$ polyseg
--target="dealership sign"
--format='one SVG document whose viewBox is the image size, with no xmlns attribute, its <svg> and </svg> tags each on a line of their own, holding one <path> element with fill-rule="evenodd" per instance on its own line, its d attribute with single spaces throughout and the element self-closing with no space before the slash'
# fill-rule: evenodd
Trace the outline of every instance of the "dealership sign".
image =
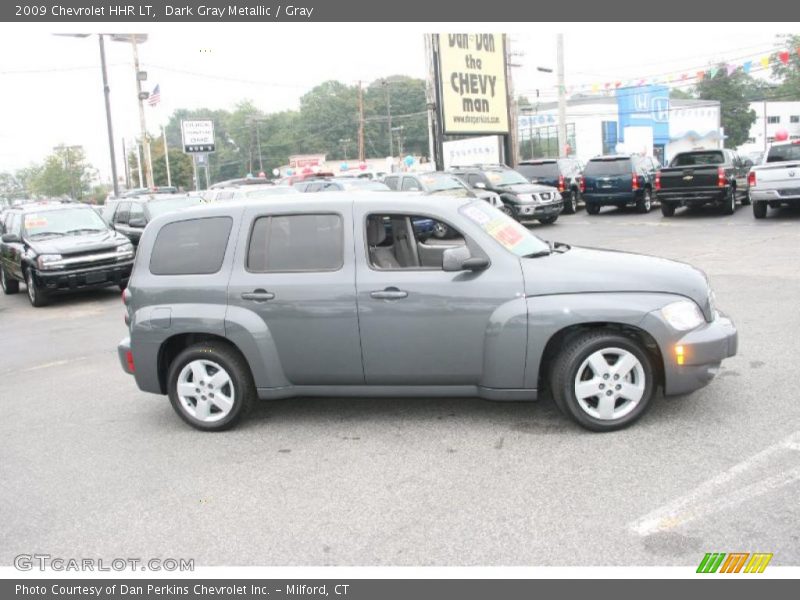
<svg viewBox="0 0 800 600">
<path fill-rule="evenodd" d="M 508 107 L 504 39 L 502 34 L 439 34 L 439 68 L 443 130 L 445 134 L 507 134 L 509 130 Z"/>
<path fill-rule="evenodd" d="M 213 120 L 182 120 L 181 125 L 182 137 L 184 152 L 189 153 L 202 153 L 213 152 L 215 148 Z"/>
<path fill-rule="evenodd" d="M 444 168 L 447 169 L 452 167 L 479 164 L 501 164 L 501 140 L 497 135 L 490 136 L 472 137 L 443 143 L 443 154 Z"/>
</svg>

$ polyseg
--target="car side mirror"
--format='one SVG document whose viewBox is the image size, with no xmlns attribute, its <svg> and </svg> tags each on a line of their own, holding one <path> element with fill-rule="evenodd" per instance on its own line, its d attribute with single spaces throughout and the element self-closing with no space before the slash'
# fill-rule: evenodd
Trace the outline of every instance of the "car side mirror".
<svg viewBox="0 0 800 600">
<path fill-rule="evenodd" d="M 465 246 L 458 246 L 460 247 L 446 249 L 443 253 L 443 270 L 447 272 L 455 272 L 467 270 L 472 271 L 477 271 L 482 270 L 488 267 L 489 263 L 488 259 L 481 257 L 472 257 L 469 248 Z"/>
<path fill-rule="evenodd" d="M 474 187 L 478 189 L 486 189 L 486 184 L 483 182 L 476 182 L 473 187 Z"/>
<path fill-rule="evenodd" d="M 16 234 L 11 233 L 7 233 L 2 235 L 2 242 L 7 243 L 20 243 L 21 241 L 20 237 Z"/>
<path fill-rule="evenodd" d="M 128 226 L 134 228 L 143 228 L 147 225 L 145 219 L 140 217 L 129 219 Z"/>
</svg>

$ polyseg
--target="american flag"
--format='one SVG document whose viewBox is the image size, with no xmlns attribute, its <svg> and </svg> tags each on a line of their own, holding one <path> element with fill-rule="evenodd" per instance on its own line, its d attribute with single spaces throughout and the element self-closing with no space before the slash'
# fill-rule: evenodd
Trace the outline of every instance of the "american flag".
<svg viewBox="0 0 800 600">
<path fill-rule="evenodd" d="M 160 85 L 157 84 L 148 98 L 148 102 L 150 106 L 156 106 L 160 101 Z"/>
</svg>

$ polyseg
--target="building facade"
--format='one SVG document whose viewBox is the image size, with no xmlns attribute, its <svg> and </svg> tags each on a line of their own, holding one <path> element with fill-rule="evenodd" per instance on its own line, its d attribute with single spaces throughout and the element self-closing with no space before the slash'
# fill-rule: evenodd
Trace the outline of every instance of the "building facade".
<svg viewBox="0 0 800 600">
<path fill-rule="evenodd" d="M 774 142 L 777 132 L 786 132 L 789 141 L 800 140 L 800 102 L 752 102 L 749 107 L 756 113 L 756 120 L 751 127 L 748 140 L 736 149 L 741 153 L 746 154 L 753 152 L 762 152 L 768 149 L 769 145 Z"/>
</svg>

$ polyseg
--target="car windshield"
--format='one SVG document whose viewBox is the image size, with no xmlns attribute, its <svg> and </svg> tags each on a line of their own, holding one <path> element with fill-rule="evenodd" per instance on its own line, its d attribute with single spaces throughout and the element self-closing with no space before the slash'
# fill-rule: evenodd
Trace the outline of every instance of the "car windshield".
<svg viewBox="0 0 800 600">
<path fill-rule="evenodd" d="M 242 198 L 242 196 L 250 200 L 254 200 L 277 195 L 292 194 L 296 194 L 301 193 L 296 189 L 289 186 L 271 186 L 247 191 L 238 197 Z"/>
<path fill-rule="evenodd" d="M 504 248 L 519 257 L 531 256 L 550 253 L 550 248 L 548 244 L 534 235 L 524 226 L 512 218 L 483 201 L 476 201 L 462 207 L 460 211 L 463 215 L 475 223 L 486 233 Z"/>
<path fill-rule="evenodd" d="M 633 169 L 630 158 L 619 158 L 615 159 L 608 159 L 590 160 L 587 164 L 583 174 L 586 176 L 610 176 L 630 174 Z"/>
<path fill-rule="evenodd" d="M 670 165 L 671 167 L 690 166 L 713 165 L 724 164 L 725 160 L 724 153 L 717 151 L 712 151 L 708 152 L 702 152 L 680 153 L 674 157 Z"/>
<path fill-rule="evenodd" d="M 203 202 L 202 198 L 195 196 L 189 196 L 187 197 L 183 197 L 158 200 L 153 200 L 148 203 L 149 211 L 152 217 L 154 217 L 183 208 L 198 205 Z"/>
<path fill-rule="evenodd" d="M 787 144 L 785 145 L 772 146 L 767 153 L 766 161 L 767 163 L 776 162 L 800 160 L 800 145 L 792 144 Z"/>
<path fill-rule="evenodd" d="M 493 186 L 503 187 L 513 185 L 530 183 L 526 178 L 516 171 L 509 169 L 504 169 L 502 170 L 496 170 L 486 171 L 485 174 Z"/>
<path fill-rule="evenodd" d="M 107 225 L 95 210 L 88 207 L 84 208 L 68 208 L 26 213 L 24 216 L 23 225 L 25 233 L 28 237 L 35 237 L 77 235 L 82 233 L 106 231 Z"/>
<path fill-rule="evenodd" d="M 438 192 L 464 189 L 464 184 L 454 176 L 443 174 L 430 173 L 419 176 L 419 179 L 429 192 L 433 193 Z"/>
<path fill-rule="evenodd" d="M 345 190 L 360 190 L 383 191 L 387 191 L 391 188 L 382 183 L 365 179 L 356 179 L 358 180 L 346 181 L 340 181 L 340 183 Z"/>
<path fill-rule="evenodd" d="M 558 164 L 554 161 L 532 164 L 521 164 L 517 166 L 517 170 L 523 175 L 528 178 L 557 178 L 559 174 Z"/>
</svg>

